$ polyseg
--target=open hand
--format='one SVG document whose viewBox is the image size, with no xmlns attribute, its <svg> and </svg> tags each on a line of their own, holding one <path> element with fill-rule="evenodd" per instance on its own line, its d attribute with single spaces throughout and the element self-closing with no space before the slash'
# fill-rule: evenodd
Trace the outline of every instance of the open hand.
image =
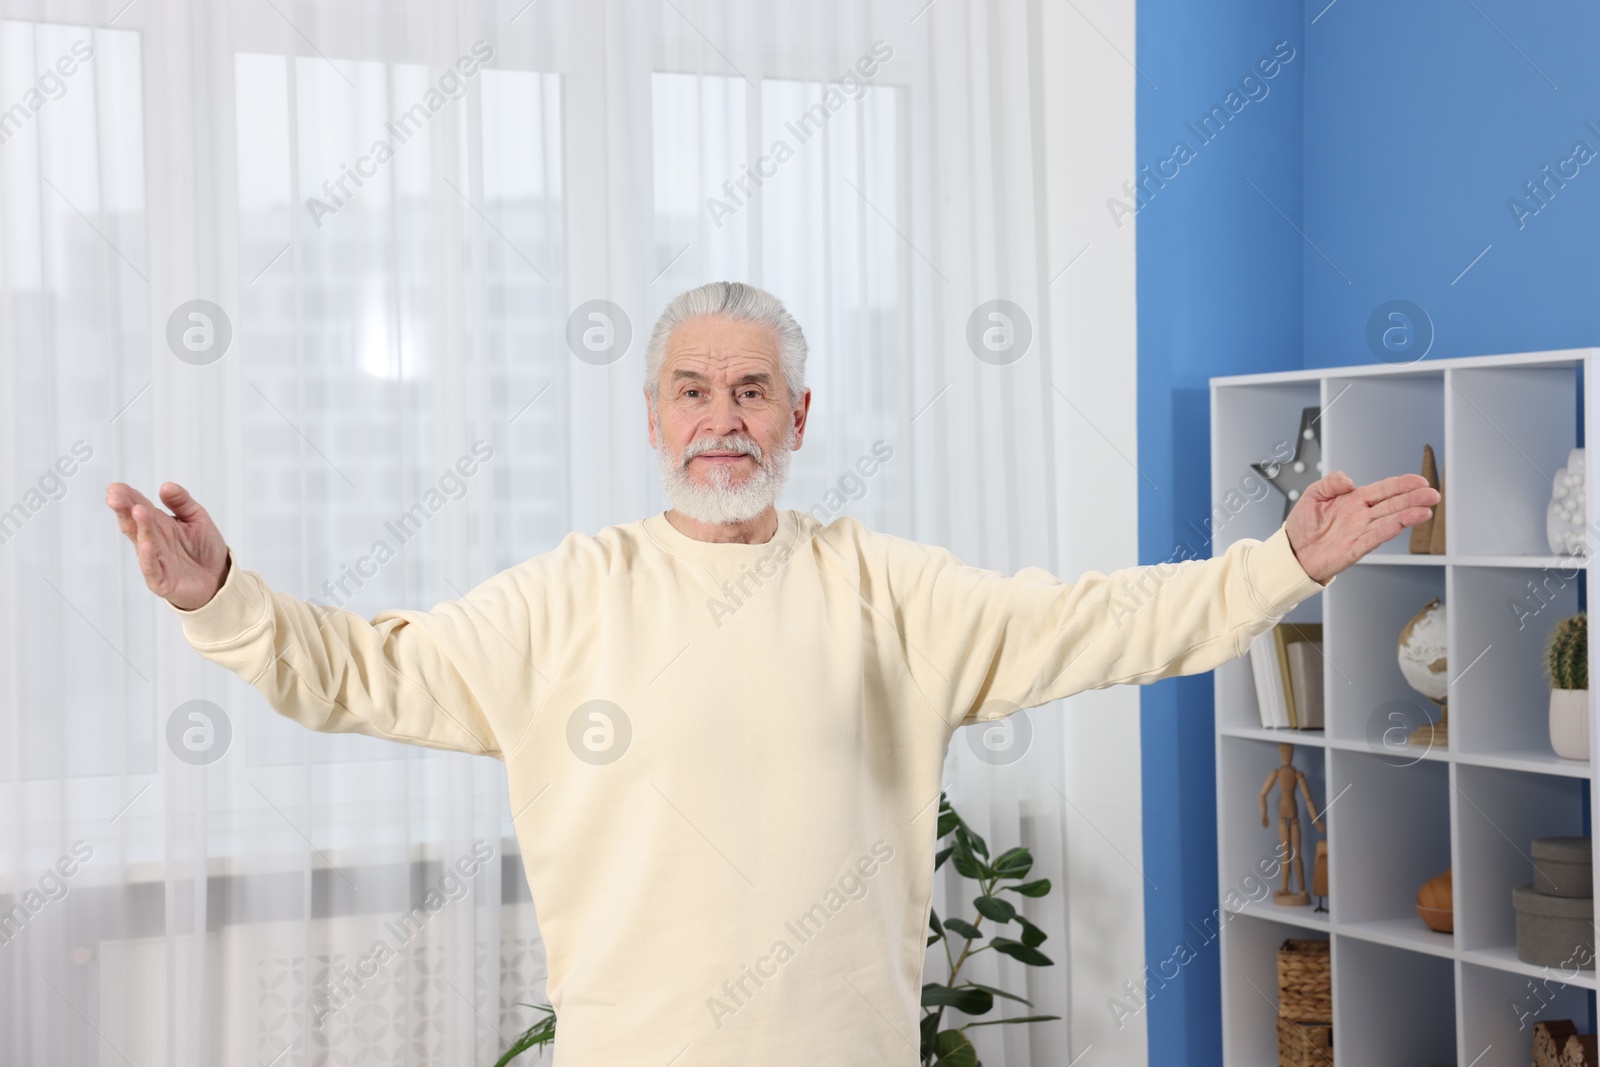
<svg viewBox="0 0 1600 1067">
<path fill-rule="evenodd" d="M 1359 487 L 1342 471 L 1334 471 L 1310 485 L 1293 507 L 1285 524 L 1289 542 L 1304 571 L 1316 581 L 1324 583 L 1403 530 L 1429 519 L 1441 496 L 1421 474 L 1412 473 L 1391 477 Z"/>
<path fill-rule="evenodd" d="M 205 509 L 196 502 L 183 487 L 171 482 L 162 483 L 159 494 L 171 513 L 155 505 L 126 483 L 114 482 L 107 486 L 106 503 L 116 512 L 120 530 L 134 543 L 140 568 L 148 587 L 180 610 L 193 610 L 209 602 L 224 582 L 229 561 L 226 542 Z"/>
</svg>

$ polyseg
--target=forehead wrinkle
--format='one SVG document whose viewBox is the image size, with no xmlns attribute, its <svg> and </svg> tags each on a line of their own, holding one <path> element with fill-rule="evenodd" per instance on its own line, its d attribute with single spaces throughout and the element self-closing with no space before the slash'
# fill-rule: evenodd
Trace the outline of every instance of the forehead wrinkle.
<svg viewBox="0 0 1600 1067">
<path fill-rule="evenodd" d="M 757 381 L 770 385 L 776 380 L 775 371 L 778 361 L 775 355 L 758 351 L 713 349 L 686 345 L 684 350 L 673 352 L 664 362 L 663 369 L 669 381 L 700 379 L 706 381 L 732 379 L 740 382 Z"/>
<path fill-rule="evenodd" d="M 757 348 L 746 349 L 733 346 L 714 346 L 707 344 L 686 344 L 669 352 L 666 362 L 678 362 L 690 360 L 700 361 L 721 368 L 740 360 L 751 360 L 765 363 L 778 361 L 776 353 Z"/>
<path fill-rule="evenodd" d="M 771 384 L 773 378 L 767 371 L 748 371 L 734 380 L 733 384 L 741 384 L 752 383 Z M 673 371 L 672 380 L 688 379 L 693 380 L 709 380 L 705 374 L 694 368 L 679 367 Z"/>
</svg>

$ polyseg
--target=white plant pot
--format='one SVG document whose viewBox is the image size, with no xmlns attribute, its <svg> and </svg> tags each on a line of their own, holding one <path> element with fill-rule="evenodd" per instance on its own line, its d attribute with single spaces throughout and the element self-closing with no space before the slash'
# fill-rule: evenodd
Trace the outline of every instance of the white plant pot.
<svg viewBox="0 0 1600 1067">
<path fill-rule="evenodd" d="M 1552 688 L 1550 694 L 1549 728 L 1552 747 L 1559 757 L 1575 760 L 1589 760 L 1589 691 L 1585 689 L 1576 690 Z"/>
</svg>

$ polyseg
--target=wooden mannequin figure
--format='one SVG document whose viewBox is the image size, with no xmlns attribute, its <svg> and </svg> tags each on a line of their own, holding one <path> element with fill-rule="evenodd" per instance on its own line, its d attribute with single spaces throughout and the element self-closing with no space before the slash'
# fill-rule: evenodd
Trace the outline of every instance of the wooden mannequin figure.
<svg viewBox="0 0 1600 1067">
<path fill-rule="evenodd" d="M 1275 784 L 1279 791 L 1279 837 L 1286 854 L 1283 864 L 1283 888 L 1273 893 L 1274 903 L 1284 906 L 1306 906 L 1310 903 L 1301 848 L 1300 818 L 1295 793 L 1297 788 L 1303 797 L 1317 830 L 1326 832 L 1312 797 L 1304 774 L 1293 766 L 1294 745 L 1283 743 L 1278 746 L 1283 765 L 1270 772 L 1258 797 L 1263 828 L 1269 826 L 1268 798 Z M 1291 890 L 1291 863 L 1296 888 Z"/>
</svg>

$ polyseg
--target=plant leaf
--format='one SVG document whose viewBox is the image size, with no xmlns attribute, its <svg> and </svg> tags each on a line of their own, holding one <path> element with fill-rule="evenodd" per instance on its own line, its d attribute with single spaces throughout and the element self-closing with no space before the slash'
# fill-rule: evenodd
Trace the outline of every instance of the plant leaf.
<svg viewBox="0 0 1600 1067">
<path fill-rule="evenodd" d="M 920 1031 L 920 1056 L 922 1060 L 928 1060 L 934 1053 L 939 1015 L 935 1012 L 930 1012 L 922 1017 L 919 1027 Z"/>
<path fill-rule="evenodd" d="M 974 987 L 951 987 L 928 983 L 922 987 L 921 1004 L 924 1008 L 945 1006 L 957 1009 L 967 1014 L 978 1015 L 985 1014 L 994 1007 L 994 995 L 986 990 Z"/>
<path fill-rule="evenodd" d="M 960 818 L 952 811 L 942 809 L 938 818 L 936 838 L 943 838 L 955 829 L 960 823 Z"/>
<path fill-rule="evenodd" d="M 934 870 L 938 870 L 951 855 L 954 850 L 954 846 L 949 846 L 936 853 Z"/>
<path fill-rule="evenodd" d="M 1017 892 L 1028 897 L 1043 897 L 1051 891 L 1051 882 L 1047 879 L 1041 879 L 1020 885 L 1004 886 L 1003 889 Z"/>
<path fill-rule="evenodd" d="M 965 877 L 975 880 L 981 880 L 994 877 L 993 873 L 987 864 L 978 859 L 973 847 L 973 838 L 962 828 L 957 831 L 954 840 L 953 864 L 958 873 Z"/>
<path fill-rule="evenodd" d="M 958 918 L 946 918 L 943 922 L 945 929 L 952 931 L 969 940 L 981 939 L 984 935 L 976 926 Z"/>
<path fill-rule="evenodd" d="M 1046 932 L 1019 914 L 1016 919 L 1022 926 L 1021 942 L 1030 947 L 1036 947 L 1044 942 L 1048 936 Z"/>
<path fill-rule="evenodd" d="M 553 1008 L 548 1005 L 530 1005 L 524 1005 L 548 1013 L 547 1017 L 537 1021 L 519 1036 L 495 1064 L 494 1067 L 507 1067 L 512 1060 L 531 1049 L 549 1044 L 555 1038 L 556 1018 Z"/>
<path fill-rule="evenodd" d="M 1035 1015 L 1021 1017 L 975 1021 L 967 1024 L 967 1026 L 998 1025 L 1056 1020 L 1062 1017 L 1051 1015 Z"/>
<path fill-rule="evenodd" d="M 990 946 L 1011 957 L 1031 966 L 1052 966 L 1053 961 L 1035 948 L 1015 940 L 999 937 L 995 937 L 990 939 Z"/>
<path fill-rule="evenodd" d="M 944 933 L 935 909 L 930 908 L 929 915 L 929 925 L 934 934 L 943 937 Z"/>
<path fill-rule="evenodd" d="M 937 1057 L 933 1063 L 938 1067 L 978 1067 L 977 1055 L 969 1040 L 958 1030 L 947 1030 L 938 1032 L 935 1043 Z"/>
<path fill-rule="evenodd" d="M 1008 850 L 993 860 L 992 865 L 996 872 L 1006 878 L 1024 878 L 1031 868 L 1032 860 L 1030 851 L 1024 847 L 1018 847 Z"/>
<path fill-rule="evenodd" d="M 994 896 L 978 896 L 973 902 L 976 909 L 982 916 L 1001 923 L 1008 922 L 1018 917 L 1014 906 L 1005 900 Z"/>
<path fill-rule="evenodd" d="M 964 982 L 959 985 L 983 989 L 999 997 L 1003 997 L 1023 1004 L 1031 1006 L 1031 1001 L 998 988 L 975 982 Z"/>
</svg>

